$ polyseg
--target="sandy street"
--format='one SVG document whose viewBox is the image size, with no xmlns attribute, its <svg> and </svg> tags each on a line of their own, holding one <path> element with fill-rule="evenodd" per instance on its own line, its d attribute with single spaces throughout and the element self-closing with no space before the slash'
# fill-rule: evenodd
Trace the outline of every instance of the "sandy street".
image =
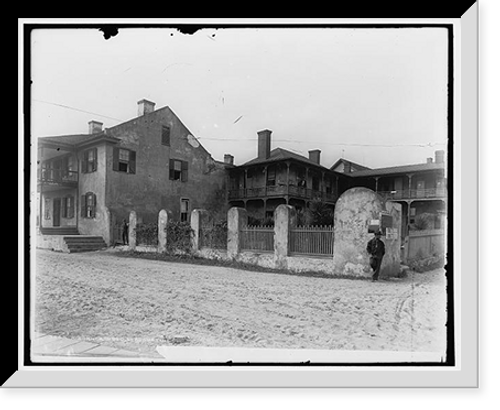
<svg viewBox="0 0 500 410">
<path fill-rule="evenodd" d="M 289 348 L 444 352 L 446 344 L 445 320 L 445 279 L 443 269 L 422 273 L 411 273 L 409 278 L 375 282 L 360 280 L 312 278 L 271 273 L 253 272 L 227 268 L 118 257 L 110 251 L 70 254 L 37 250 L 37 268 L 34 282 L 36 295 L 34 330 L 48 334 L 101 343 L 114 347 L 154 354 L 157 345 Z"/>
</svg>

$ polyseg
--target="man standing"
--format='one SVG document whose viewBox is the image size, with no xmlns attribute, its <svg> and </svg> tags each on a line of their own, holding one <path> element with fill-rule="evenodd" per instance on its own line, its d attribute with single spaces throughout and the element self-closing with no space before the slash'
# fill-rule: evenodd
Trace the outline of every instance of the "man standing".
<svg viewBox="0 0 500 410">
<path fill-rule="evenodd" d="M 372 277 L 372 281 L 377 281 L 379 276 L 380 270 L 381 265 L 383 257 L 385 254 L 385 246 L 384 242 L 380 239 L 382 234 L 380 230 L 375 232 L 375 236 L 368 242 L 366 250 L 370 255 L 370 265 L 374 272 Z"/>
<path fill-rule="evenodd" d="M 128 245 L 128 223 L 126 219 L 124 219 L 122 225 L 122 237 L 123 243 L 124 245 Z"/>
</svg>

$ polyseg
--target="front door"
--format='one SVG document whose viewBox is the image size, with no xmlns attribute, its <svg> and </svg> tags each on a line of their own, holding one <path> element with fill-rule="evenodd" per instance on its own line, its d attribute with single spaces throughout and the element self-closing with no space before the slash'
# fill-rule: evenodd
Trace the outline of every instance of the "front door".
<svg viewBox="0 0 500 410">
<path fill-rule="evenodd" d="M 56 227 L 60 226 L 61 206 L 61 199 L 59 198 L 54 198 L 53 201 L 53 226 Z"/>
</svg>

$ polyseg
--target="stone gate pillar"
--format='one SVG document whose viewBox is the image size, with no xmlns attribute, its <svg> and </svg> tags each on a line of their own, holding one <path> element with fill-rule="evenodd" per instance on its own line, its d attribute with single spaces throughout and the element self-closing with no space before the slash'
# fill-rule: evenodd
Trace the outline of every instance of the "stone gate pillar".
<svg viewBox="0 0 500 410">
<path fill-rule="evenodd" d="M 297 225 L 296 209 L 292 206 L 283 204 L 278 206 L 274 212 L 274 247 L 276 268 L 285 269 L 288 267 L 287 261 L 287 257 L 290 253 L 289 238 L 289 231 Z"/>
<path fill-rule="evenodd" d="M 201 247 L 201 240 L 200 236 L 202 233 L 202 228 L 204 221 L 207 221 L 210 215 L 206 210 L 200 209 L 194 209 L 191 214 L 191 229 L 193 230 L 192 241 L 191 240 L 192 246 L 192 251 L 195 252 L 199 251 Z"/>
<path fill-rule="evenodd" d="M 231 207 L 228 212 L 228 218 L 227 223 L 228 227 L 227 238 L 227 253 L 229 257 L 234 257 L 238 255 L 241 251 L 241 229 L 247 225 L 248 218 L 247 211 L 243 208 L 235 207 Z"/>
<path fill-rule="evenodd" d="M 158 220 L 158 252 L 161 253 L 165 253 L 167 248 L 167 236 L 166 229 L 168 222 L 168 212 L 163 209 L 159 211 Z"/>
<path fill-rule="evenodd" d="M 386 246 L 386 253 L 382 262 L 380 277 L 398 276 L 400 268 L 401 204 L 390 202 L 385 203 L 381 197 L 369 188 L 358 187 L 350 189 L 342 194 L 336 203 L 334 217 L 334 251 L 333 262 L 335 274 L 361 276 L 369 278 L 373 275 L 369 262 L 369 255 L 366 250 L 367 242 L 375 236 L 369 232 L 369 226 L 376 223 L 382 224 L 382 215 L 389 215 L 392 227 L 388 229 L 379 224 L 383 234 L 382 239 Z"/>
<path fill-rule="evenodd" d="M 129 215 L 129 229 L 128 233 L 129 237 L 128 239 L 129 245 L 129 250 L 135 250 L 136 248 L 136 234 L 137 216 L 135 211 L 131 211 Z"/>
</svg>

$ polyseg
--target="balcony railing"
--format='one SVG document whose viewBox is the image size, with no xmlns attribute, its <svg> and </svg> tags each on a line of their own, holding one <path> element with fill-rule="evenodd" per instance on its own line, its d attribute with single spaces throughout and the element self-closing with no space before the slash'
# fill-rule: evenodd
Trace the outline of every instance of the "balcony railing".
<svg viewBox="0 0 500 410">
<path fill-rule="evenodd" d="M 38 169 L 38 183 L 46 185 L 62 185 L 75 186 L 78 182 L 78 171 L 69 170 L 65 169 L 45 168 Z"/>
<path fill-rule="evenodd" d="M 277 185 L 275 186 L 271 186 L 256 188 L 251 188 L 231 190 L 228 191 L 228 196 L 229 200 L 267 198 L 274 198 L 286 196 L 291 196 L 296 198 L 321 201 L 326 202 L 334 202 L 337 198 L 336 194 L 323 192 L 316 190 L 307 188 L 299 187 L 292 185 L 288 186 L 284 185 Z"/>
<path fill-rule="evenodd" d="M 446 188 L 431 188 L 429 189 L 415 189 L 392 191 L 378 191 L 377 193 L 382 196 L 386 200 L 395 200 L 418 199 L 442 199 L 446 197 L 447 193 Z"/>
</svg>

